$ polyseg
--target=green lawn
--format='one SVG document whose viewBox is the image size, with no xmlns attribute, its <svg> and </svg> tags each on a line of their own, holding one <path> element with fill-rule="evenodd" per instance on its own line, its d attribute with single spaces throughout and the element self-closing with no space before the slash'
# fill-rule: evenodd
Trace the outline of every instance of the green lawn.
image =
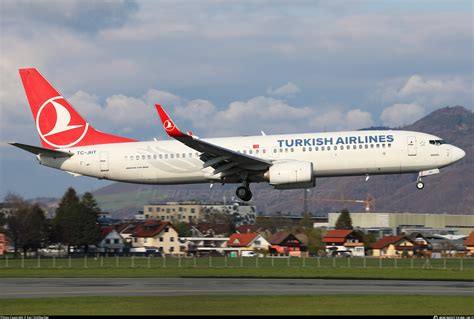
<svg viewBox="0 0 474 319">
<path fill-rule="evenodd" d="M 43 268 L 39 269 L 31 268 L 20 269 L 16 268 L 0 269 L 0 278 L 42 277 L 97 278 L 131 278 L 135 277 L 148 278 L 157 278 L 200 277 L 228 277 L 243 278 L 247 277 L 258 278 L 330 278 L 363 279 L 398 279 L 421 280 L 465 280 L 474 281 L 474 270 L 468 270 L 461 271 L 451 270 L 421 269 L 406 269 L 348 268 L 304 268 L 300 267 L 288 268 L 249 268 L 143 268 L 63 268 Z"/>
<path fill-rule="evenodd" d="M 281 278 L 350 278 L 436 280 L 474 280 L 474 258 L 461 259 L 457 258 L 445 259 L 398 259 L 358 258 L 225 258 L 221 257 L 183 258 L 136 257 L 80 258 L 44 258 L 16 259 L 4 257 L 0 259 L 0 278 L 17 277 L 238 277 Z"/>
<path fill-rule="evenodd" d="M 435 315 L 446 314 L 469 315 L 474 312 L 472 297 L 458 296 L 408 296 L 366 295 L 360 296 L 348 295 L 326 296 L 308 296 L 196 296 L 174 297 L 86 297 L 64 298 L 10 299 L 0 299 L 0 312 L 4 314 L 29 315 L 223 315 L 227 314 L 240 315 L 356 315 Z"/>
</svg>

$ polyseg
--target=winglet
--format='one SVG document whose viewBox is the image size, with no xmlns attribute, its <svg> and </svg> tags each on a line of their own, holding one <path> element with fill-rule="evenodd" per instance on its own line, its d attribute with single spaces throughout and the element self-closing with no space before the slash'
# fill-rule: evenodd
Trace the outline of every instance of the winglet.
<svg viewBox="0 0 474 319">
<path fill-rule="evenodd" d="M 187 136 L 188 135 L 184 133 L 179 130 L 160 104 L 155 105 L 165 130 L 169 136 L 174 138 L 179 137 Z"/>
</svg>

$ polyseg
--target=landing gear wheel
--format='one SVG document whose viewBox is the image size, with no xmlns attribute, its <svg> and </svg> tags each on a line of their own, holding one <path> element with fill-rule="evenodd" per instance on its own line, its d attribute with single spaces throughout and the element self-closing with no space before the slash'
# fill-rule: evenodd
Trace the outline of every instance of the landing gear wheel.
<svg viewBox="0 0 474 319">
<path fill-rule="evenodd" d="M 236 196 L 242 200 L 245 201 L 250 201 L 252 197 L 252 194 L 249 188 L 244 186 L 241 186 L 237 188 L 236 192 Z"/>
<path fill-rule="evenodd" d="M 424 188 L 424 183 L 420 181 L 418 181 L 416 186 L 418 190 L 419 189 L 420 190 Z"/>
</svg>

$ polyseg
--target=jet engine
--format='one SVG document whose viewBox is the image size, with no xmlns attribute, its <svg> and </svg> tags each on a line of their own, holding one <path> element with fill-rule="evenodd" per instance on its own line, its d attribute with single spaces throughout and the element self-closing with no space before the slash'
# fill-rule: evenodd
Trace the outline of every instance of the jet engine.
<svg viewBox="0 0 474 319">
<path fill-rule="evenodd" d="M 282 161 L 275 161 L 273 164 L 265 174 L 264 177 L 275 189 L 287 189 L 310 188 L 315 186 L 315 178 L 313 174 L 313 165 L 311 162 L 301 161 L 286 160 Z"/>
</svg>

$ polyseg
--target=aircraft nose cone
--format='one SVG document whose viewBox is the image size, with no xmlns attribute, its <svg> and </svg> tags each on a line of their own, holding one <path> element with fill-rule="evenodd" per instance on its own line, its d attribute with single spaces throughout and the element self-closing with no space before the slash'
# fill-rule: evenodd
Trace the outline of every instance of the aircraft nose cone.
<svg viewBox="0 0 474 319">
<path fill-rule="evenodd" d="M 465 151 L 460 148 L 453 146 L 452 149 L 452 157 L 454 161 L 458 161 L 465 157 Z"/>
</svg>

